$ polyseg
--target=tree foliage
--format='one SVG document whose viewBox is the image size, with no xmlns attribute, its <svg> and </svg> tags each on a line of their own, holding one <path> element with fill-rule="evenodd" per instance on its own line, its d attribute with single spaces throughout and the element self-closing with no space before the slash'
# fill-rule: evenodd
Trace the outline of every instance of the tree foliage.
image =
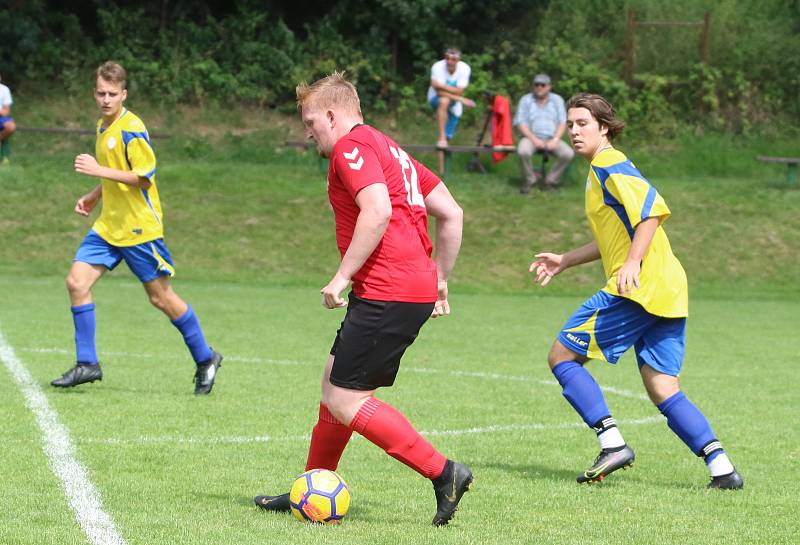
<svg viewBox="0 0 800 545">
<path fill-rule="evenodd" d="M 629 120 L 642 122 L 655 131 L 670 131 L 676 124 L 688 122 L 745 131 L 766 120 L 800 115 L 800 0 L 677 0 L 667 3 L 650 0 L 574 0 L 570 2 L 503 0 L 482 3 L 440 0 L 243 1 L 133 0 L 11 0 L 1 5 L 5 31 L 0 36 L 0 49 L 5 52 L 0 69 L 6 81 L 33 89 L 42 84 L 72 93 L 83 92 L 95 66 L 107 59 L 117 60 L 128 67 L 132 89 L 146 89 L 150 98 L 167 102 L 249 102 L 271 107 L 291 107 L 295 84 L 343 68 L 357 84 L 368 110 L 406 112 L 423 107 L 430 66 L 447 46 L 458 45 L 473 69 L 472 94 L 485 90 L 509 94 L 515 101 L 528 90 L 532 74 L 549 72 L 562 96 L 585 90 L 606 94 Z M 621 79 L 625 43 L 626 13 L 635 8 L 637 20 L 701 21 L 706 10 L 711 13 L 710 63 L 698 62 L 698 27 L 650 27 L 637 30 L 637 84 L 629 87 Z"/>
</svg>

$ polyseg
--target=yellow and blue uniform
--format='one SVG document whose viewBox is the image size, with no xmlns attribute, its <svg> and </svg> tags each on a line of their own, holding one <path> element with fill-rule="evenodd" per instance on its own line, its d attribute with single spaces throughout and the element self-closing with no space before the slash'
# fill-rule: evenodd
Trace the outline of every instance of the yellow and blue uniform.
<svg viewBox="0 0 800 545">
<path fill-rule="evenodd" d="M 589 223 L 601 256 L 607 282 L 600 292 L 588 300 L 568 321 L 558 337 L 562 344 L 579 354 L 615 363 L 625 350 L 634 344 L 639 365 L 646 363 L 660 371 L 672 375 L 679 374 L 684 353 L 685 319 L 688 314 L 688 293 L 686 275 L 679 261 L 673 254 L 662 224 L 671 214 L 666 202 L 624 154 L 612 147 L 597 154 L 592 160 L 586 184 L 585 209 Z M 617 275 L 628 256 L 636 227 L 641 221 L 654 217 L 659 219 L 659 225 L 642 261 L 638 287 L 625 296 L 617 292 Z"/>
<path fill-rule="evenodd" d="M 585 209 L 589 223 L 600 252 L 603 265 L 608 281 L 603 290 L 612 295 L 617 295 L 617 273 L 627 258 L 636 226 L 642 221 L 650 217 L 659 217 L 659 224 L 643 260 L 639 280 L 639 288 L 624 296 L 637 302 L 651 314 L 673 318 L 688 316 L 688 295 L 686 275 L 679 261 L 674 255 L 662 224 L 671 214 L 664 200 L 627 157 L 616 149 L 609 148 L 599 153 L 592 161 L 586 188 Z"/>
<path fill-rule="evenodd" d="M 151 184 L 148 189 L 125 184 L 101 177 L 102 191 L 102 211 L 76 254 L 75 260 L 104 266 L 111 271 L 123 258 L 136 276 L 143 282 L 148 282 L 160 276 L 175 274 L 170 254 L 163 240 L 163 216 L 156 181 L 156 157 L 151 145 L 149 135 L 142 120 L 132 112 L 124 108 L 121 114 L 110 126 L 103 128 L 102 119 L 97 122 L 96 157 L 99 165 L 123 171 L 131 171 L 149 180 Z"/>
<path fill-rule="evenodd" d="M 102 119 L 97 122 L 96 157 L 100 165 L 119 170 L 135 172 L 138 176 L 146 178 L 152 183 L 148 189 L 124 184 L 112 180 L 102 179 L 103 209 L 93 228 L 103 239 L 115 246 L 131 246 L 163 237 L 162 214 L 155 176 L 156 168 L 156 156 L 151 146 L 148 133 L 141 119 L 124 108 L 119 118 L 106 128 L 102 128 Z"/>
</svg>

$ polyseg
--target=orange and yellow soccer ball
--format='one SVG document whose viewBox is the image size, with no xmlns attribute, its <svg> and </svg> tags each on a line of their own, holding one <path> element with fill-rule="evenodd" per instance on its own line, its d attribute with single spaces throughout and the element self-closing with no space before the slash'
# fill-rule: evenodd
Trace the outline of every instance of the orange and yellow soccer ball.
<svg viewBox="0 0 800 545">
<path fill-rule="evenodd" d="M 349 487 L 339 475 L 332 471 L 324 469 L 312 469 L 298 476 L 294 482 L 290 492 L 291 513 L 300 521 L 328 524 L 339 524 L 349 509 L 351 499 Z"/>
</svg>

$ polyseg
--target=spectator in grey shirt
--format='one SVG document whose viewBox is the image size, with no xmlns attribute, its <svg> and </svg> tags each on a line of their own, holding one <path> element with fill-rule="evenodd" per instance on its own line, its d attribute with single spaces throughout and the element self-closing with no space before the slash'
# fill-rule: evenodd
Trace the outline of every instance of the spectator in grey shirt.
<svg viewBox="0 0 800 545">
<path fill-rule="evenodd" d="M 563 97 L 551 92 L 551 78 L 545 74 L 538 74 L 533 79 L 532 92 L 525 95 L 519 101 L 513 123 L 522 136 L 517 148 L 517 152 L 520 159 L 524 181 L 520 191 L 527 194 L 539 181 L 540 174 L 533 169 L 532 158 L 534 153 L 545 153 L 555 157 L 555 163 L 546 176 L 544 182 L 545 188 L 554 188 L 558 183 L 566 167 L 574 156 L 574 150 L 562 139 L 566 126 L 566 112 Z"/>
</svg>

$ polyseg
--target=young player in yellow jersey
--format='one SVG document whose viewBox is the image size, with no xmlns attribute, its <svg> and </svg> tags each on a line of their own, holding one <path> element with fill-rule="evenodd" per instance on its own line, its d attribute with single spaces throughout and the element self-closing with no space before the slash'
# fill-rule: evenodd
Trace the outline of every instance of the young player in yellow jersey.
<svg viewBox="0 0 800 545">
<path fill-rule="evenodd" d="M 740 489 L 743 483 L 702 412 L 681 392 L 678 379 L 684 356 L 686 318 L 688 314 L 686 274 L 673 253 L 662 225 L 671 213 L 663 199 L 626 156 L 611 145 L 624 127 L 609 102 L 599 95 L 584 93 L 573 96 L 567 103 L 567 126 L 575 151 L 590 162 L 584 206 L 595 241 L 564 254 L 538 253 L 529 270 L 543 287 L 556 275 L 570 267 L 601 259 L 608 280 L 604 288 L 584 303 L 567 322 L 554 343 L 548 356 L 548 362 L 568 401 L 598 436 L 601 451 L 594 463 L 577 478 L 578 482 L 602 481 L 611 472 L 634 464 L 634 452 L 625 442 L 612 416 L 599 386 L 583 365 L 590 359 L 601 359 L 613 364 L 633 345 L 644 386 L 651 400 L 666 418 L 669 427 L 698 456 L 704 458 L 711 476 L 708 488 Z"/>
<path fill-rule="evenodd" d="M 198 320 L 191 306 L 182 300 L 172 288 L 169 279 L 175 272 L 170 254 L 163 240 L 163 217 L 156 182 L 156 160 L 146 128 L 137 116 L 122 106 L 127 96 L 125 69 L 117 63 L 107 62 L 96 70 L 95 100 L 102 116 L 97 125 L 96 156 L 81 154 L 76 157 L 74 167 L 76 172 L 101 179 L 100 184 L 77 200 L 74 212 L 87 217 L 102 197 L 102 211 L 78 249 L 66 281 L 74 321 L 77 364 L 50 384 L 59 387 L 70 387 L 102 379 L 95 343 L 95 307 L 90 290 L 106 271 L 113 269 L 123 260 L 142 283 L 151 303 L 166 314 L 182 335 L 196 364 L 194 379 L 196 394 L 209 394 L 212 388 L 223 357 L 207 345 Z"/>
</svg>

